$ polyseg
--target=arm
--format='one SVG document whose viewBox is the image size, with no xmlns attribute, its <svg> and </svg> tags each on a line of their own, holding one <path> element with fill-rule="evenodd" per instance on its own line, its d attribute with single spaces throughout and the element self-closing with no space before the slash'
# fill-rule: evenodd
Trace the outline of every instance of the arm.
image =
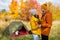
<svg viewBox="0 0 60 40">
<path fill-rule="evenodd" d="M 31 28 L 31 29 L 35 29 L 34 30 L 38 28 L 38 22 L 37 24 L 38 19 L 34 18 L 31 18 L 30 22 Z"/>
</svg>

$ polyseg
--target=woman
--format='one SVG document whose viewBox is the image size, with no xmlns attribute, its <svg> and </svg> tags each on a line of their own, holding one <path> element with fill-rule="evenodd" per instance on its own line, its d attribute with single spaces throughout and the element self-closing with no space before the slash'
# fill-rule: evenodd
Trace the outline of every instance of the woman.
<svg viewBox="0 0 60 40">
<path fill-rule="evenodd" d="M 30 22 L 32 34 L 32 36 L 34 40 L 39 40 L 39 38 L 40 40 L 39 35 L 41 35 L 41 31 L 40 27 L 42 26 L 38 26 L 39 24 L 38 25 L 39 20 L 39 16 L 35 13 L 37 12 L 36 9 L 32 9 L 28 11 L 32 14 L 31 15 Z"/>
</svg>

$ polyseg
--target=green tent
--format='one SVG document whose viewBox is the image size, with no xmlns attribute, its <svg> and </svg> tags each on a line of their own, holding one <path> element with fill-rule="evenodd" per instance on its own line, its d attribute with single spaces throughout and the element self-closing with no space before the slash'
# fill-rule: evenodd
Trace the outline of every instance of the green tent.
<svg viewBox="0 0 60 40">
<path fill-rule="evenodd" d="M 13 21 L 12 24 L 11 22 L 9 26 L 8 24 L 8 26 L 3 32 L 4 35 L 11 36 L 12 35 L 17 31 L 21 29 L 22 29 L 22 27 L 26 28 L 24 29 L 27 30 L 26 26 L 20 21 Z"/>
</svg>

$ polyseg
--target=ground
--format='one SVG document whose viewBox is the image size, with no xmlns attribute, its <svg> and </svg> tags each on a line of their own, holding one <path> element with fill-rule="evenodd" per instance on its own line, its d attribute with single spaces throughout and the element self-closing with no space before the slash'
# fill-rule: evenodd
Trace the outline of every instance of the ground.
<svg viewBox="0 0 60 40">
<path fill-rule="evenodd" d="M 59 31 L 60 27 L 60 21 L 53 21 L 50 34 L 49 36 L 49 40 L 60 40 L 60 29 Z M 0 40 L 33 40 L 32 35 L 28 35 L 15 38 L 10 38 L 9 36 L 9 38 L 5 36 L 2 36 L 0 31 Z M 1 26 L 8 26 L 6 24 L 10 25 L 7 23 L 9 22 L 2 22 L 1 20 L 0 26 L 1 24 L 0 28 Z M 4 25 L 2 25 L 2 24 L 3 24 Z"/>
</svg>

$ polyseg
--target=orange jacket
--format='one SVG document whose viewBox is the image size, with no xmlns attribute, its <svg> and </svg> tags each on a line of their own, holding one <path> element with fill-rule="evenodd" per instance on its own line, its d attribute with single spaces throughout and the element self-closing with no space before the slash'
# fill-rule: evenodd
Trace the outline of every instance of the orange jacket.
<svg viewBox="0 0 60 40">
<path fill-rule="evenodd" d="M 42 20 L 41 26 L 42 25 L 41 29 L 41 33 L 44 35 L 48 36 L 49 35 L 52 24 L 52 13 L 51 15 L 50 11 L 46 11 L 46 13 L 42 18 L 43 22 Z"/>
<path fill-rule="evenodd" d="M 33 16 L 32 16 L 30 21 L 31 29 L 32 33 L 34 34 L 41 35 L 41 28 L 38 27 L 38 22 L 39 20 Z"/>
</svg>

